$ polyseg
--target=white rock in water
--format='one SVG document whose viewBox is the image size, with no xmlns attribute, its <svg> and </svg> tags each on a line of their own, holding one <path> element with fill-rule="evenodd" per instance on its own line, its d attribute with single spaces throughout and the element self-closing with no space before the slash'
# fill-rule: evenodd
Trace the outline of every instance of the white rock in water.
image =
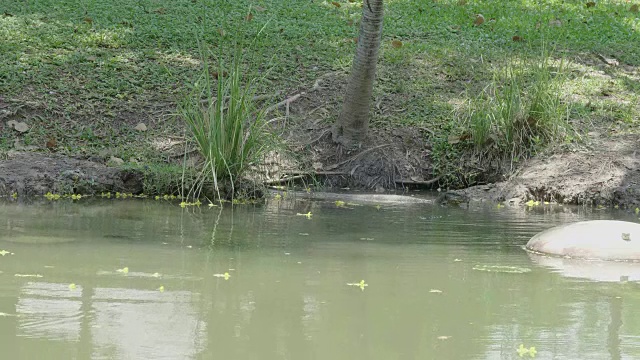
<svg viewBox="0 0 640 360">
<path fill-rule="evenodd" d="M 568 224 L 552 228 L 539 233 L 529 240 L 525 248 L 529 250 L 541 253 L 575 258 L 609 260 L 640 260 L 640 224 L 626 221 L 604 220 L 596 220 Z"/>
</svg>

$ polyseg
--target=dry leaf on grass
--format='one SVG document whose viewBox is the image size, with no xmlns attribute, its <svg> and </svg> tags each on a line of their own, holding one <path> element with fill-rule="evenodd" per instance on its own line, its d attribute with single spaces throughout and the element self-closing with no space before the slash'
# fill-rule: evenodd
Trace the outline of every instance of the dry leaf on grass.
<svg viewBox="0 0 640 360">
<path fill-rule="evenodd" d="M 483 24 L 485 21 L 485 19 L 483 15 L 481 14 L 477 14 L 475 19 L 474 24 L 475 26 L 479 26 Z"/>
</svg>

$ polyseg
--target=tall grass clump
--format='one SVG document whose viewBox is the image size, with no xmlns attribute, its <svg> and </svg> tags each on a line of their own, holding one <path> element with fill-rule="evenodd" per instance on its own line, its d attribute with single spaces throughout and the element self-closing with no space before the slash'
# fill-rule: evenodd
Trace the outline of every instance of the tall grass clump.
<svg viewBox="0 0 640 360">
<path fill-rule="evenodd" d="M 540 147 L 561 137 L 568 126 L 566 115 L 568 106 L 562 102 L 562 88 L 565 82 L 564 63 L 554 64 L 547 52 L 531 63 L 520 61 L 512 61 L 504 68 L 499 71 L 478 97 L 470 101 L 466 115 L 467 133 L 480 153 L 505 156 L 514 161 L 532 154 Z"/>
<path fill-rule="evenodd" d="M 201 51 L 201 57 L 203 65 L 200 76 L 194 85 L 190 94 L 179 104 L 178 115 L 184 120 L 203 159 L 202 170 L 196 189 L 190 189 L 188 196 L 199 197 L 203 184 L 211 182 L 220 199 L 220 188 L 224 186 L 226 196 L 233 197 L 238 185 L 248 168 L 262 159 L 269 147 L 270 135 L 266 128 L 265 113 L 264 109 L 258 107 L 254 98 L 257 78 L 244 78 L 242 48 L 237 45 L 227 66 L 219 54 L 217 71 L 212 71 L 205 54 Z"/>
</svg>

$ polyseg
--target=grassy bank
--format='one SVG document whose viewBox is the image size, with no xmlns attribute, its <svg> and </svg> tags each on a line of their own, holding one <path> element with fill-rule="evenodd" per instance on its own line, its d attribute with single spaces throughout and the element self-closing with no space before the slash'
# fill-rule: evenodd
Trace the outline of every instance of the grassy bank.
<svg viewBox="0 0 640 360">
<path fill-rule="evenodd" d="M 0 110 L 4 121 L 0 125 L 0 151 L 24 147 L 67 154 L 118 158 L 143 164 L 163 163 L 182 152 L 184 124 L 174 115 L 177 103 L 201 69 L 197 37 L 215 48 L 229 33 L 248 44 L 264 26 L 264 31 L 248 57 L 259 75 L 271 70 L 256 91 L 260 94 L 279 94 L 263 104 L 270 105 L 311 84 L 319 77 L 332 71 L 348 71 L 352 59 L 362 3 L 346 1 L 269 1 L 155 0 L 97 2 L 74 0 L 23 1 L 7 0 L 0 5 Z M 388 0 L 376 96 L 379 105 L 372 118 L 373 127 L 417 126 L 431 131 L 432 155 L 436 173 L 450 172 L 461 144 L 451 138 L 463 138 L 472 123 L 463 115 L 472 101 L 477 101 L 510 62 L 535 62 L 544 47 L 551 49 L 554 59 L 566 59 L 566 75 L 560 96 L 567 109 L 566 119 L 575 130 L 554 141 L 569 142 L 578 140 L 596 126 L 613 133 L 637 131 L 639 115 L 640 15 L 624 0 L 600 1 L 590 7 L 583 1 L 483 1 L 443 0 L 430 2 Z M 8 129 L 5 120 L 26 121 L 30 129 L 23 133 Z M 146 132 L 134 129 L 140 123 L 146 124 Z M 477 14 L 482 14 L 484 22 L 476 26 Z M 331 123 L 336 114 L 328 113 L 325 120 Z"/>
</svg>

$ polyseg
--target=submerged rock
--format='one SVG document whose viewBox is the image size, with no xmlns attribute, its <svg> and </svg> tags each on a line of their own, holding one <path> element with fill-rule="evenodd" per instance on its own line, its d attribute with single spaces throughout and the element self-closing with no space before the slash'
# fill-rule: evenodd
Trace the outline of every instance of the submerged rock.
<svg viewBox="0 0 640 360">
<path fill-rule="evenodd" d="M 539 253 L 554 255 L 573 258 L 609 260 L 640 260 L 640 224 L 625 221 L 603 220 L 595 220 L 568 224 L 552 228 L 544 231 L 531 238 L 527 244 L 526 249 Z"/>
</svg>

